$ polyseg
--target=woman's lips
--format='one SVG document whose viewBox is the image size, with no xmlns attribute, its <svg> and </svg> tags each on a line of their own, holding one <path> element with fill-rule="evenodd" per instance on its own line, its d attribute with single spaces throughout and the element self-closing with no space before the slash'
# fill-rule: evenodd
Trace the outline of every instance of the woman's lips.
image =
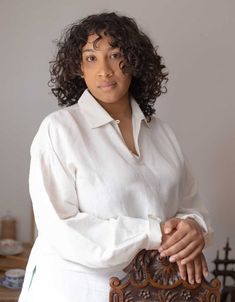
<svg viewBox="0 0 235 302">
<path fill-rule="evenodd" d="M 116 82 L 111 82 L 107 83 L 102 83 L 98 85 L 98 88 L 101 88 L 103 90 L 109 90 L 113 89 L 116 85 Z"/>
</svg>

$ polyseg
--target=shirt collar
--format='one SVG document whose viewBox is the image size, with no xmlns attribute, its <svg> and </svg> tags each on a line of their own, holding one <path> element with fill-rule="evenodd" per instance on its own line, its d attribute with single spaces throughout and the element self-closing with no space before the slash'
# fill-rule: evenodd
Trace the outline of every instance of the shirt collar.
<svg viewBox="0 0 235 302">
<path fill-rule="evenodd" d="M 144 121 L 148 127 L 150 126 L 145 116 L 139 106 L 139 105 L 133 97 L 131 97 L 131 104 L 132 110 L 132 114 L 136 120 L 140 121 L 144 120 Z"/>
<path fill-rule="evenodd" d="M 84 111 L 87 120 L 91 127 L 91 128 L 95 128 L 100 127 L 113 121 L 115 120 L 109 115 L 109 114 L 95 99 L 88 90 L 89 89 L 86 89 L 81 96 L 78 102 L 78 104 L 81 108 L 83 113 Z M 134 98 L 131 98 L 131 101 L 132 113 L 136 119 L 140 121 L 144 120 L 147 126 L 149 127 L 149 124 L 146 119 L 142 111 L 137 103 Z"/>
</svg>

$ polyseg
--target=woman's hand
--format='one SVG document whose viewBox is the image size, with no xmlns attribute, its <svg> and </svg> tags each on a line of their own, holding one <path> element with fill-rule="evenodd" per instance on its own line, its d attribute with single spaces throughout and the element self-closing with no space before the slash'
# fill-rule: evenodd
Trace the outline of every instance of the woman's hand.
<svg viewBox="0 0 235 302">
<path fill-rule="evenodd" d="M 204 247 L 205 243 L 201 226 L 193 219 L 189 218 L 186 219 L 172 218 L 165 222 L 162 226 L 163 239 L 159 250 L 161 257 L 170 256 L 170 262 L 180 262 L 181 265 L 184 265 L 193 261 L 200 255 Z"/>
<path fill-rule="evenodd" d="M 185 265 L 183 265 L 179 262 L 177 262 L 177 263 L 179 270 L 180 275 L 183 280 L 185 280 L 187 279 L 190 284 L 199 283 L 201 283 L 202 279 L 202 275 L 205 277 L 209 276 L 208 275 L 208 268 L 206 260 L 202 252 L 201 254 L 197 256 L 194 260 L 189 262 Z"/>
</svg>

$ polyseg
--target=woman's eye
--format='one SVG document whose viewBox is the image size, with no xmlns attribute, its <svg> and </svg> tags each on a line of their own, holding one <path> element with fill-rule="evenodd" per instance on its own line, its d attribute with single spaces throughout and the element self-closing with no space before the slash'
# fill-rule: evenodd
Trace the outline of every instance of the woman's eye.
<svg viewBox="0 0 235 302">
<path fill-rule="evenodd" d="M 91 62 L 95 61 L 96 57 L 95 59 L 95 56 L 88 56 L 87 58 L 86 56 L 86 61 Z"/>
<path fill-rule="evenodd" d="M 117 53 L 115 53 L 111 54 L 111 58 L 116 59 L 120 59 L 122 56 L 123 55 L 119 52 Z"/>
</svg>

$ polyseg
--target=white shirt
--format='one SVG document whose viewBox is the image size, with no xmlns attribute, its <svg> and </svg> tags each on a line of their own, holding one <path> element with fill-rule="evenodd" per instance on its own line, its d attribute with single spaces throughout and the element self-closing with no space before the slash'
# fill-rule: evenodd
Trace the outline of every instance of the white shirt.
<svg viewBox="0 0 235 302">
<path fill-rule="evenodd" d="M 25 282 L 20 301 L 59 301 L 63 302 L 84 301 L 101 302 L 108 301 L 109 277 L 115 275 L 142 249 L 157 249 L 161 242 L 160 223 L 172 217 L 192 217 L 197 220 L 209 238 L 210 233 L 206 211 L 198 194 L 197 186 L 175 136 L 170 127 L 154 116 L 149 124 L 135 100 L 131 98 L 133 131 L 135 146 L 139 156 L 134 155 L 128 148 L 123 139 L 117 123 L 99 104 L 86 89 L 77 104 L 52 113 L 44 119 L 31 147 L 30 190 L 39 235 L 32 252 L 28 266 Z M 88 276 L 97 286 L 97 293 L 91 293 L 89 282 L 83 280 Z M 36 266 L 36 272 L 32 280 L 32 271 Z M 42 288 L 47 292 L 47 296 L 42 296 Z"/>
</svg>

